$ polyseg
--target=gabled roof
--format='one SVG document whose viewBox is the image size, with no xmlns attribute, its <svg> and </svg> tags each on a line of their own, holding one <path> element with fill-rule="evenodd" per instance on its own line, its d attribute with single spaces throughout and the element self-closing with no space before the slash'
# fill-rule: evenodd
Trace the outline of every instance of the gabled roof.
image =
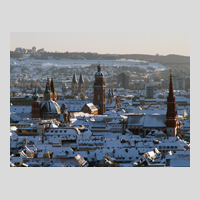
<svg viewBox="0 0 200 200">
<path fill-rule="evenodd" d="M 88 103 L 86 104 L 90 109 L 92 111 L 98 110 L 94 104 L 92 103 Z"/>
<path fill-rule="evenodd" d="M 145 115 L 132 115 L 128 116 L 128 124 L 129 124 L 132 125 L 130 124 L 139 125 L 143 125 L 144 123 Z"/>
<path fill-rule="evenodd" d="M 146 115 L 144 121 L 144 127 L 166 127 L 166 115 Z"/>
</svg>

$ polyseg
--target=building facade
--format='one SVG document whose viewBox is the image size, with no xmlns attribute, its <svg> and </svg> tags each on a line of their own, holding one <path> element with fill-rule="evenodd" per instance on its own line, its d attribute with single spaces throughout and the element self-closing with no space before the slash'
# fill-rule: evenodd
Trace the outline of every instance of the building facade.
<svg viewBox="0 0 200 200">
<path fill-rule="evenodd" d="M 125 89 L 129 89 L 129 75 L 124 73 L 124 72 L 120 74 L 119 74 L 117 78 L 117 83 L 118 87 L 123 87 Z"/>
<path fill-rule="evenodd" d="M 153 93 L 154 95 L 153 90 L 153 85 L 146 84 L 145 87 L 146 98 L 151 99 L 153 99 Z"/>
</svg>

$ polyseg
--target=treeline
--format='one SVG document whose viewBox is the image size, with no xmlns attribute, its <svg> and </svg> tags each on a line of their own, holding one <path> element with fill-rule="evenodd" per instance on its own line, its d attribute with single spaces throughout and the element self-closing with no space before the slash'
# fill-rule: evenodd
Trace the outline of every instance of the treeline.
<svg viewBox="0 0 200 200">
<path fill-rule="evenodd" d="M 10 58 L 15 58 L 20 59 L 18 58 L 23 58 L 23 54 L 21 53 L 16 52 L 12 51 L 10 51 Z"/>
</svg>

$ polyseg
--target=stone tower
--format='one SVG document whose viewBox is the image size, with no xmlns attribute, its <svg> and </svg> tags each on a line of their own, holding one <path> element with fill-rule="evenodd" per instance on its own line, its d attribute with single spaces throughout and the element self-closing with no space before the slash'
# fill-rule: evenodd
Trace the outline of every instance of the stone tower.
<svg viewBox="0 0 200 200">
<path fill-rule="evenodd" d="M 169 93 L 167 99 L 167 106 L 166 123 L 167 135 L 173 137 L 171 136 L 176 136 L 177 134 L 177 111 L 175 105 L 175 98 L 173 92 L 172 74 L 172 70 L 170 68 L 170 78 L 169 89 Z"/>
<path fill-rule="evenodd" d="M 99 110 L 98 109 L 98 114 L 101 115 L 103 115 L 105 112 L 105 90 L 106 86 L 105 85 L 104 76 L 102 72 L 101 71 L 101 67 L 99 64 L 97 67 L 97 71 L 95 75 L 95 79 L 93 89 L 94 87 L 94 97 L 93 102 L 94 100 L 94 105 L 97 105 Z"/>
<path fill-rule="evenodd" d="M 84 80 L 81 72 L 80 74 L 78 86 L 79 88 L 79 93 L 80 93 L 84 96 L 85 91 L 84 90 Z"/>
<path fill-rule="evenodd" d="M 32 105 L 32 118 L 40 118 L 40 100 L 39 102 L 38 97 L 39 97 L 36 90 L 36 86 L 35 85 L 35 90 L 33 94 L 33 95 L 32 99 L 33 97 Z"/>
<path fill-rule="evenodd" d="M 72 96 L 74 96 L 78 94 L 78 83 L 76 75 L 76 72 L 75 74 L 74 72 L 71 86 L 72 90 Z"/>
</svg>

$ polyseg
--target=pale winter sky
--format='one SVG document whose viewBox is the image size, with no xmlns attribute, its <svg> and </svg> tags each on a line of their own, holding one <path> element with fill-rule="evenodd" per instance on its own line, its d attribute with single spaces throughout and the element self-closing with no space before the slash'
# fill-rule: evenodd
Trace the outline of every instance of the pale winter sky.
<svg viewBox="0 0 200 200">
<path fill-rule="evenodd" d="M 20 47 L 30 49 L 34 46 L 38 49 L 43 48 L 47 51 L 58 52 L 94 52 L 102 54 L 106 53 L 113 54 L 148 54 L 153 55 L 158 54 L 162 55 L 175 54 L 179 55 L 190 56 L 190 34 L 186 32 L 10 32 L 10 50 L 14 51 L 16 47 Z"/>
</svg>

